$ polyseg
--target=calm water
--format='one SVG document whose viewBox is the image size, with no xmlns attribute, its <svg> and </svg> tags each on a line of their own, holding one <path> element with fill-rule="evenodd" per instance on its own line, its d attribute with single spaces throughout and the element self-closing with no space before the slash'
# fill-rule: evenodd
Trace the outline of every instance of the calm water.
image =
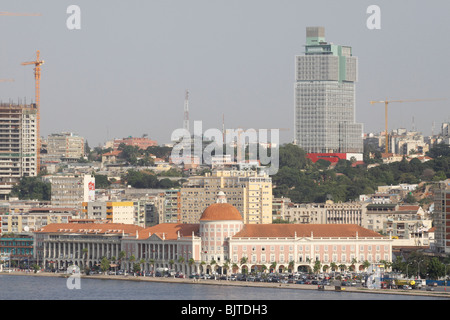
<svg viewBox="0 0 450 320">
<path fill-rule="evenodd" d="M 81 279 L 81 289 L 67 289 L 66 278 L 28 276 L 0 275 L 0 300 L 435 300 L 439 298 L 431 297 L 361 293 L 339 292 L 323 292 L 310 290 L 241 287 L 185 284 L 160 283 L 117 280 Z"/>
</svg>

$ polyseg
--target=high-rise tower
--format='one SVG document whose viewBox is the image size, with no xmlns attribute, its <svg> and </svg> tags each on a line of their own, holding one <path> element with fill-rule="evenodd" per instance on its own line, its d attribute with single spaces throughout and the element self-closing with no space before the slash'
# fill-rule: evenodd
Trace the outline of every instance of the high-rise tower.
<svg viewBox="0 0 450 320">
<path fill-rule="evenodd" d="M 37 176 L 38 172 L 38 133 L 37 129 L 38 117 L 38 112 L 35 104 L 29 105 L 24 105 L 8 103 L 0 103 L 0 196 L 0 200 L 5 200 L 9 198 L 9 194 L 14 186 L 19 182 L 22 177 L 32 177 Z"/>
<path fill-rule="evenodd" d="M 357 79 L 357 58 L 352 56 L 352 47 L 337 45 L 325 42 L 325 29 L 321 27 L 307 27 L 306 32 L 306 42 L 304 55 L 295 56 L 296 69 L 295 74 L 295 143 L 309 153 L 363 153 L 362 124 L 355 123 L 355 83 Z"/>
</svg>

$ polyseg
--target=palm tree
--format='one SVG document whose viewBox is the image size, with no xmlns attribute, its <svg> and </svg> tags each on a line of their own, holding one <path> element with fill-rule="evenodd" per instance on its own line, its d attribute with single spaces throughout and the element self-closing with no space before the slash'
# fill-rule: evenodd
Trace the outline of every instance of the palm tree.
<svg viewBox="0 0 450 320">
<path fill-rule="evenodd" d="M 363 265 L 364 269 L 368 269 L 371 264 L 368 260 L 365 260 L 363 263 Z"/>
<path fill-rule="evenodd" d="M 264 279 L 266 276 L 265 271 L 266 273 L 267 267 L 264 263 L 262 266 L 261 264 L 261 271 L 263 274 Z"/>
<path fill-rule="evenodd" d="M 143 271 L 144 267 L 143 267 L 146 261 L 144 260 L 146 259 L 141 259 L 139 262 L 140 267 L 140 271 Z"/>
<path fill-rule="evenodd" d="M 330 265 L 331 270 L 334 272 L 336 271 L 337 267 L 336 263 L 335 262 L 331 262 Z"/>
<path fill-rule="evenodd" d="M 83 248 L 82 250 L 82 254 L 83 252 L 85 262 L 84 265 L 85 270 L 87 270 L 88 266 L 87 265 L 87 260 L 88 248 Z"/>
<path fill-rule="evenodd" d="M 226 273 L 226 277 L 228 280 L 228 270 L 230 267 L 231 260 L 227 258 L 226 260 L 225 258 L 225 262 L 223 266 L 222 273 L 223 275 L 223 271 L 224 269 Z"/>
<path fill-rule="evenodd" d="M 134 262 L 136 259 L 134 255 L 131 255 L 129 259 L 128 259 L 131 265 L 134 266 Z"/>
<path fill-rule="evenodd" d="M 276 268 L 277 266 L 277 262 L 273 262 L 270 266 L 270 267 L 273 271 L 273 273 L 276 273 L 277 272 Z"/>
<path fill-rule="evenodd" d="M 154 268 L 155 260 L 153 259 L 149 259 L 149 264 L 153 266 L 152 267 L 153 277 L 155 277 L 155 272 Z"/>
<path fill-rule="evenodd" d="M 312 269 L 311 266 L 312 261 L 311 258 L 306 258 L 306 262 L 310 265 L 308 267 L 308 271 L 310 274 Z"/>
<path fill-rule="evenodd" d="M 195 260 L 192 258 L 191 257 L 188 261 L 188 263 L 191 269 L 193 268 L 191 267 L 195 264 Z"/>
<path fill-rule="evenodd" d="M 234 264 L 233 262 L 232 267 L 233 272 L 238 269 L 239 269 L 239 267 L 235 262 Z"/>
<path fill-rule="evenodd" d="M 100 267 L 103 273 L 104 272 L 106 275 L 106 271 L 109 270 L 110 266 L 110 261 L 105 257 L 103 257 L 101 261 Z"/>
<path fill-rule="evenodd" d="M 314 264 L 314 265 L 313 269 L 315 273 L 319 273 L 319 272 L 321 268 L 321 264 L 320 260 L 316 260 Z"/>
<path fill-rule="evenodd" d="M 119 253 L 119 257 L 118 258 L 120 267 L 122 270 L 122 260 L 125 258 L 126 254 L 124 251 L 120 251 Z"/>
<path fill-rule="evenodd" d="M 293 270 L 295 262 L 294 261 L 290 261 L 288 265 L 288 267 L 291 273 L 292 271 L 293 273 Z"/>
<path fill-rule="evenodd" d="M 212 270 L 213 274 L 214 272 L 214 278 L 216 278 L 215 272 L 215 268 L 214 265 L 216 265 L 216 262 L 213 258 L 210 262 L 210 263 Z"/>
<path fill-rule="evenodd" d="M 244 271 L 242 269 L 242 265 L 244 265 L 248 262 L 248 258 L 247 257 L 243 257 L 240 259 L 241 271 Z M 246 270 L 245 268 L 244 270 Z M 243 273 L 245 272 L 241 272 Z"/>
<path fill-rule="evenodd" d="M 380 264 L 381 263 L 383 264 L 385 269 L 386 269 L 390 268 L 393 264 L 394 263 L 384 260 L 380 260 Z"/>
<path fill-rule="evenodd" d="M 356 258 L 353 258 L 351 261 L 351 267 L 353 267 L 353 271 L 357 270 L 356 269 L 356 266 L 357 262 L 358 262 Z"/>
</svg>

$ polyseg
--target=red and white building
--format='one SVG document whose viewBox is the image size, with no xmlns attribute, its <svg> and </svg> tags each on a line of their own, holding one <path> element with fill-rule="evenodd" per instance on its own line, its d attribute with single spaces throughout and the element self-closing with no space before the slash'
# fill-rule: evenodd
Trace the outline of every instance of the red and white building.
<svg viewBox="0 0 450 320">
<path fill-rule="evenodd" d="M 146 228 L 128 224 L 98 223 L 85 225 L 72 223 L 48 225 L 35 233 L 35 240 L 41 261 L 46 264 L 55 263 L 57 267 L 66 267 L 71 264 L 92 266 L 100 263 L 103 256 L 117 261 L 118 257 L 125 253 L 120 262 L 123 269 L 129 269 L 136 263 L 140 264 L 146 272 L 160 268 L 168 268 L 188 274 L 195 272 L 211 273 L 215 271 L 222 273 L 226 268 L 228 272 L 241 272 L 245 269 L 248 271 L 265 266 L 266 270 L 282 271 L 289 270 L 293 272 L 312 267 L 319 261 L 322 270 L 331 270 L 331 265 L 353 267 L 357 271 L 363 269 L 364 262 L 377 263 L 381 261 L 392 261 L 392 240 L 373 231 L 353 224 L 244 224 L 240 212 L 232 205 L 227 203 L 223 193 L 219 193 L 218 201 L 206 208 L 197 224 L 165 223 Z"/>
<path fill-rule="evenodd" d="M 357 270 L 362 270 L 364 261 L 372 263 L 392 260 L 392 240 L 375 232 L 356 225 L 284 224 L 244 224 L 239 211 L 220 197 L 217 203 L 211 205 L 204 210 L 198 224 L 160 224 L 139 232 L 139 236 L 122 239 L 122 247 L 128 256 L 133 255 L 137 261 L 146 260 L 145 268 L 165 267 L 186 273 L 197 272 L 205 272 L 210 273 L 214 270 L 225 268 L 234 272 L 240 272 L 265 266 L 267 270 L 275 269 L 297 271 L 307 267 L 312 268 L 316 261 L 320 261 L 321 266 L 328 270 L 331 264 L 352 266 Z"/>
</svg>

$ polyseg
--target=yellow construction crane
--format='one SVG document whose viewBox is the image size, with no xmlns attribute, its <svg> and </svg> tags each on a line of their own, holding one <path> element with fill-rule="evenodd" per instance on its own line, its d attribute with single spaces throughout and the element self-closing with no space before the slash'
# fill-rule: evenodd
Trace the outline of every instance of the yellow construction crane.
<svg viewBox="0 0 450 320">
<path fill-rule="evenodd" d="M 0 16 L 41 16 L 41 14 L 39 13 L 21 13 L 5 12 L 0 12 Z"/>
<path fill-rule="evenodd" d="M 37 172 L 40 173 L 40 146 L 41 148 L 40 139 L 40 89 L 41 69 L 41 65 L 44 64 L 44 60 L 40 60 L 40 53 L 39 49 L 36 53 L 36 61 L 24 62 L 20 64 L 24 66 L 29 65 L 35 65 L 34 71 L 35 79 L 35 101 L 37 112 L 37 130 L 36 134 L 37 138 Z"/>
<path fill-rule="evenodd" d="M 398 103 L 411 102 L 429 101 L 433 101 L 446 100 L 444 99 L 413 99 L 411 100 L 395 100 L 375 101 L 370 101 L 370 104 L 383 103 L 385 104 L 385 152 L 387 155 L 389 150 L 388 137 L 388 104 L 394 102 Z"/>
</svg>

